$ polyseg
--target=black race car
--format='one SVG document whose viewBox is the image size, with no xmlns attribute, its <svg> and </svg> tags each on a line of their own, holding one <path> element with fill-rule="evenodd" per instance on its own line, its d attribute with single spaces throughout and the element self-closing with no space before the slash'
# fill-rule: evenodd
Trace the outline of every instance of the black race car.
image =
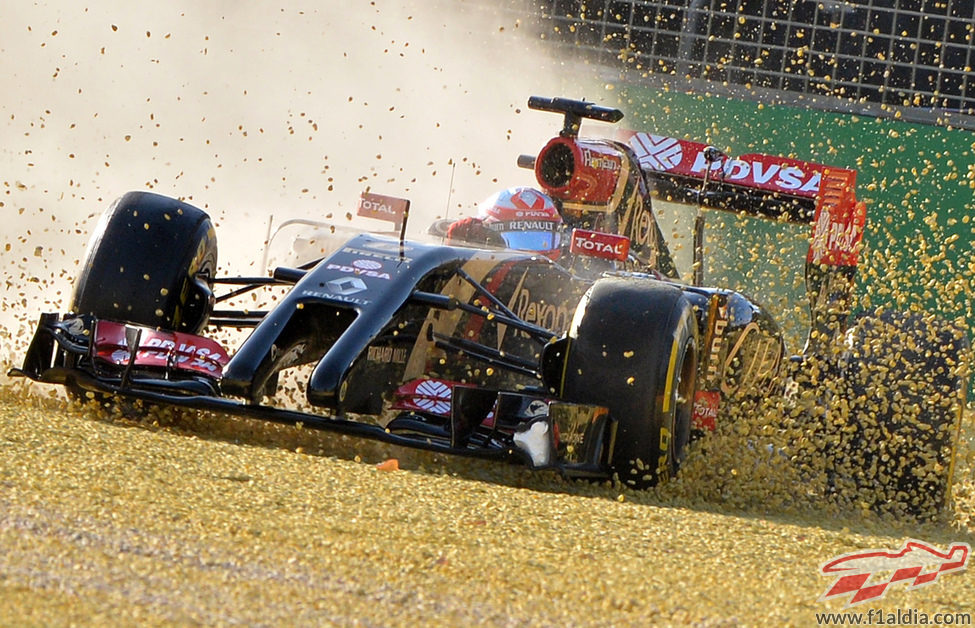
<svg viewBox="0 0 975 628">
<path fill-rule="evenodd" d="M 893 494 L 923 495 L 924 506 L 941 506 L 947 495 L 965 388 L 961 365 L 968 341 L 952 327 L 930 316 L 887 313 L 850 317 L 850 301 L 866 209 L 854 195 L 855 172 L 761 154 L 730 158 L 701 143 L 623 130 L 613 139 L 580 139 L 579 127 L 586 118 L 617 122 L 622 112 L 581 101 L 532 97 L 529 107 L 564 115 L 563 130 L 536 155 L 519 160 L 534 171 L 540 187 L 557 201 L 569 227 L 565 255 L 557 261 L 529 252 L 428 243 L 366 233 L 355 235 L 322 258 L 274 270 L 271 277 L 217 277 L 217 243 L 209 216 L 185 202 L 145 192 L 129 192 L 108 209 L 97 228 L 66 314 L 43 313 L 21 369 L 10 373 L 64 386 L 77 397 L 128 398 L 292 423 L 408 446 L 468 456 L 522 459 L 534 468 L 555 468 L 569 476 L 618 479 L 637 488 L 653 485 L 675 475 L 692 436 L 714 428 L 740 403 L 776 395 L 800 400 L 793 416 L 836 431 L 874 473 L 863 482 L 888 482 Z M 812 225 L 806 275 L 813 324 L 803 354 L 787 358 L 782 333 L 770 313 L 738 291 L 701 286 L 705 209 L 724 210 Z M 656 202 L 690 203 L 700 209 L 694 223 L 692 268 L 682 283 L 652 208 Z M 282 372 L 306 367 L 305 403 L 288 408 L 277 393 Z M 260 312 L 232 306 L 243 294 L 279 286 L 289 287 L 273 307 Z M 363 206 L 370 215 L 389 214 L 404 228 L 409 205 L 370 195 Z M 210 338 L 213 329 L 254 328 L 232 353 Z M 821 420 L 833 403 L 852 409 L 842 427 Z"/>
</svg>

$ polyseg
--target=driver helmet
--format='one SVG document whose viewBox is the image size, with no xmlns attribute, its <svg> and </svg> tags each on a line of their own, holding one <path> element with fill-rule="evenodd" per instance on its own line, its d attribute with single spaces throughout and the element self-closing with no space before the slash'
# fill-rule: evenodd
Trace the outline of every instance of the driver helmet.
<svg viewBox="0 0 975 628">
<path fill-rule="evenodd" d="M 521 250 L 538 252 L 554 259 L 559 255 L 562 233 L 562 218 L 552 199 L 538 190 L 528 187 L 512 187 L 500 191 L 492 195 L 479 204 L 477 216 L 485 226 L 501 236 L 507 248 Z"/>
</svg>

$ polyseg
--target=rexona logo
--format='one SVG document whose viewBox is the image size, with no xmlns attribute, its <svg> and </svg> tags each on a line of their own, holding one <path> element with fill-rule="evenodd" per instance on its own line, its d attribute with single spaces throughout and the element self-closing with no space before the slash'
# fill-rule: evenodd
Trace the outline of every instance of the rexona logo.
<svg viewBox="0 0 975 628">
<path fill-rule="evenodd" d="M 819 600 L 842 599 L 850 595 L 845 607 L 883 598 L 889 587 L 904 583 L 909 590 L 934 583 L 941 575 L 955 573 L 965 570 L 971 547 L 966 543 L 953 543 L 946 552 L 920 540 L 909 539 L 900 550 L 863 550 L 846 554 L 833 558 L 820 566 L 820 575 L 836 578 Z"/>
<path fill-rule="evenodd" d="M 630 239 L 624 236 L 580 229 L 574 229 L 571 234 L 570 251 L 577 254 L 604 259 L 623 261 L 627 259 L 629 253 Z"/>
</svg>

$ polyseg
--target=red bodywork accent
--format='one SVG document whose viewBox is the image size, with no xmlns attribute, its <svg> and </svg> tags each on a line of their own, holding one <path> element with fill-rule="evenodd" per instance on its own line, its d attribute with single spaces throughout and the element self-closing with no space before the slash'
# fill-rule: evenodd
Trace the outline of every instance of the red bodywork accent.
<svg viewBox="0 0 975 628">
<path fill-rule="evenodd" d="M 536 158 L 535 165 L 536 178 L 548 194 L 556 198 L 594 204 L 608 204 L 616 194 L 625 155 L 621 151 L 605 143 L 561 137 L 556 137 L 549 141 Z"/>
<path fill-rule="evenodd" d="M 489 277 L 485 283 L 492 286 L 500 287 L 507 277 L 510 271 L 518 266 L 518 261 L 511 261 L 500 265 L 494 273 Z M 472 316 L 468 320 L 464 333 L 464 338 L 479 338 L 484 325 L 487 319 L 482 316 Z M 475 297 L 473 304 L 479 306 L 483 305 L 481 302 L 481 297 Z M 558 255 L 558 251 L 547 252 Z"/>
<path fill-rule="evenodd" d="M 403 384 L 395 392 L 391 409 L 413 411 L 436 415 L 446 418 L 451 416 L 453 390 L 457 387 L 471 387 L 470 385 L 450 380 L 434 379 L 417 379 Z M 485 418 L 481 425 L 487 428 L 493 428 L 495 424 L 495 415 L 493 409 Z"/>
<path fill-rule="evenodd" d="M 816 200 L 810 248 L 807 257 L 807 263 L 820 265 L 854 267 L 858 265 L 859 249 L 866 218 L 866 204 L 857 201 L 855 191 L 856 171 L 784 157 L 753 153 L 733 158 L 724 155 L 710 164 L 709 181 L 801 199 Z M 618 133 L 617 138 L 626 142 L 635 153 L 641 168 L 649 172 L 658 172 L 703 182 L 708 163 L 705 154 L 708 144 L 647 133 L 624 130 Z"/>
<path fill-rule="evenodd" d="M 697 391 L 695 395 L 692 418 L 691 422 L 694 429 L 713 431 L 716 429 L 716 422 L 720 406 L 721 398 L 721 393 L 718 391 Z"/>
<path fill-rule="evenodd" d="M 626 261 L 629 253 L 630 239 L 624 236 L 580 229 L 574 229 L 571 234 L 570 251 L 577 254 L 604 259 Z"/>
<path fill-rule="evenodd" d="M 451 380 L 431 379 L 418 379 L 401 385 L 395 392 L 391 409 L 417 411 L 447 417 L 451 416 L 452 387 L 463 384 Z"/>
<path fill-rule="evenodd" d="M 836 168 L 827 168 L 824 172 L 822 183 L 817 201 L 811 241 L 807 259 L 807 263 L 834 266 L 854 266 L 858 264 L 859 250 L 866 218 L 866 208 L 864 203 L 856 201 L 855 194 L 856 171 Z"/>
<path fill-rule="evenodd" d="M 224 368 L 229 361 L 228 353 L 215 341 L 190 334 L 135 327 L 109 321 L 98 320 L 94 329 L 93 358 L 117 366 L 128 366 L 131 353 L 126 338 L 126 328 L 140 331 L 134 366 L 167 368 L 197 373 L 220 379 Z"/>
</svg>

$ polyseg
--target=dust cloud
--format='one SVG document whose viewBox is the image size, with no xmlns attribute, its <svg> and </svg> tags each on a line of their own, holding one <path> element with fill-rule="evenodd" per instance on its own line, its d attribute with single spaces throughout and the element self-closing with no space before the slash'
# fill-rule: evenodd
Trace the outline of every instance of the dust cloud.
<svg viewBox="0 0 975 628">
<path fill-rule="evenodd" d="M 260 259 L 268 220 L 297 217 L 346 222 L 364 188 L 413 200 L 411 231 L 422 231 L 434 217 L 470 212 L 476 202 L 502 186 L 531 183 L 531 174 L 515 166 L 518 153 L 536 151 L 558 126 L 552 115 L 526 111 L 525 102 L 530 94 L 599 98 L 597 81 L 546 56 L 539 46 L 540 36 L 511 9 L 489 10 L 471 2 L 353 2 L 300 3 L 178 2 L 135 5 L 118 0 L 58 1 L 42 3 L 4 3 L 0 9 L 0 187 L 4 234 L 1 354 L 5 359 L 20 350 L 39 312 L 64 310 L 92 227 L 110 202 L 128 190 L 147 190 L 184 199 L 208 211 L 216 221 L 223 273 L 254 273 Z"/>
</svg>

